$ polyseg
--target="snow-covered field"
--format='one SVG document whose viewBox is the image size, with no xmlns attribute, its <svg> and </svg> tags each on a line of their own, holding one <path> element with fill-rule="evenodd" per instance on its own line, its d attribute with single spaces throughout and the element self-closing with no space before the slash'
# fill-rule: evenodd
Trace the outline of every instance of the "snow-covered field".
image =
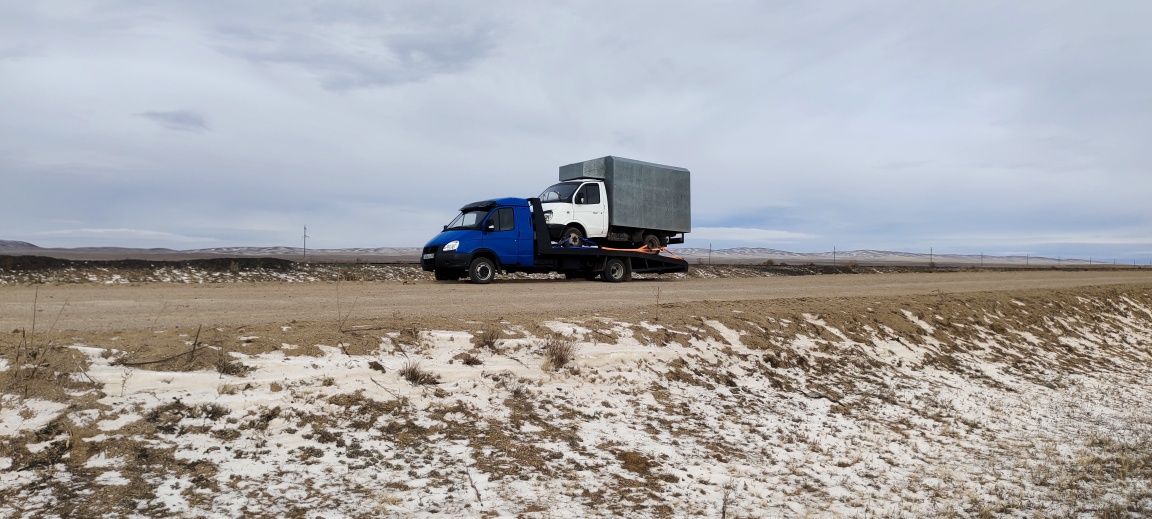
<svg viewBox="0 0 1152 519">
<path fill-rule="evenodd" d="M 909 297 L 659 305 L 630 322 L 608 316 L 528 322 L 464 322 L 451 330 L 367 329 L 376 346 L 361 352 L 342 343 L 281 345 L 242 353 L 246 344 L 278 341 L 276 337 L 236 336 L 234 346 L 202 344 L 185 334 L 186 350 L 154 364 L 131 355 L 131 345 L 102 346 L 79 341 L 29 361 L 5 350 L 0 369 L 6 389 L 0 399 L 0 516 L 602 517 L 987 517 L 1145 517 L 1152 512 L 1152 292 L 1134 288 Z"/>
</svg>

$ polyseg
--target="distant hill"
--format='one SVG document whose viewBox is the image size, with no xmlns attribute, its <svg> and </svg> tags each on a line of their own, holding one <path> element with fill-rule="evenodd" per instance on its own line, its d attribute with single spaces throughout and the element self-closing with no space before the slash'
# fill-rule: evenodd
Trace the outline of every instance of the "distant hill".
<svg viewBox="0 0 1152 519">
<path fill-rule="evenodd" d="M 254 257 L 277 258 L 299 261 L 304 259 L 304 249 L 297 247 L 227 247 L 185 250 L 176 250 L 165 248 L 91 247 L 61 248 L 46 248 L 22 241 L 0 240 L 0 255 L 31 255 L 73 260 L 119 260 L 130 259 L 153 260 L 173 260 L 206 259 L 228 257 Z M 414 263 L 419 261 L 420 249 L 415 247 L 383 247 L 376 248 L 307 249 L 307 260 L 317 262 L 350 263 L 354 262 L 375 263 Z"/>
<path fill-rule="evenodd" d="M 0 240 L 0 251 L 27 250 L 34 250 L 41 248 L 31 243 L 20 241 Z"/>
</svg>

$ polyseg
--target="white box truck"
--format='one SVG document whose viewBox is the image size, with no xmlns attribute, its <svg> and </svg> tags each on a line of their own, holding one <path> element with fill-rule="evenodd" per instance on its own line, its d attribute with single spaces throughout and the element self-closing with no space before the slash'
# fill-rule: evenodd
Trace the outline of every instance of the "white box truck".
<svg viewBox="0 0 1152 519">
<path fill-rule="evenodd" d="M 539 196 L 552 240 L 577 245 L 585 238 L 601 244 L 621 244 L 644 245 L 651 249 L 658 249 L 669 244 L 684 243 L 684 233 L 691 232 L 690 193 L 690 173 L 687 169 L 610 156 L 559 167 L 559 182 L 543 191 Z"/>
</svg>

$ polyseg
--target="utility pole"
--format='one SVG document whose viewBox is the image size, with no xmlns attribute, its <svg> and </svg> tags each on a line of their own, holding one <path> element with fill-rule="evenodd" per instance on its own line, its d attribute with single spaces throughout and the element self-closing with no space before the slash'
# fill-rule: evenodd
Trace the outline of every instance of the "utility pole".
<svg viewBox="0 0 1152 519">
<path fill-rule="evenodd" d="M 303 257 L 302 262 L 306 263 L 307 255 L 307 244 L 308 232 L 307 227 L 305 224 L 303 228 L 304 229 L 303 238 Z"/>
<path fill-rule="evenodd" d="M 709 245 L 708 264 L 712 266 L 712 244 L 710 241 Z"/>
<path fill-rule="evenodd" d="M 1030 253 L 1029 253 L 1027 254 L 1026 255 L 1026 267 L 1030 266 Z"/>
<path fill-rule="evenodd" d="M 934 251 L 932 247 L 930 247 L 930 259 L 929 266 L 933 268 L 934 268 Z"/>
<path fill-rule="evenodd" d="M 835 266 L 837 263 L 837 252 L 836 247 L 834 244 L 833 251 L 833 265 Z"/>
<path fill-rule="evenodd" d="M 980 254 L 980 268 L 982 269 L 984 266 L 984 254 L 982 251 Z"/>
</svg>

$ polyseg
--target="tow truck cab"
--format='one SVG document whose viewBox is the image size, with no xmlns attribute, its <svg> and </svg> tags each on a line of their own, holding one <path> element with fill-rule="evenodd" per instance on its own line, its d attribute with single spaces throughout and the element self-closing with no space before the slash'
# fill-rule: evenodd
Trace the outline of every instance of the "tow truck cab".
<svg viewBox="0 0 1152 519">
<path fill-rule="evenodd" d="M 502 198 L 472 203 L 462 207 L 458 216 L 424 246 L 422 252 L 421 263 L 423 270 L 435 272 L 437 279 L 448 280 L 464 277 L 474 259 L 484 257 L 492 261 L 495 269 L 510 271 L 527 270 L 534 268 L 535 238 L 528 201 L 520 198 Z"/>
</svg>

